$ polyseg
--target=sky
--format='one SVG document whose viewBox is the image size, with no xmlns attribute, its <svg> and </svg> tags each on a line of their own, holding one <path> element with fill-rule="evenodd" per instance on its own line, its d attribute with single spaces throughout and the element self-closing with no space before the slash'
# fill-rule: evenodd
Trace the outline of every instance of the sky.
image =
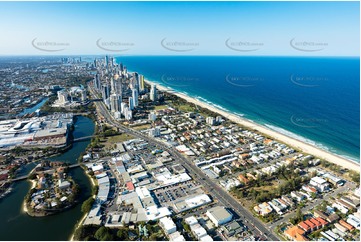
<svg viewBox="0 0 361 242">
<path fill-rule="evenodd" d="M 126 55 L 214 55 L 295 56 L 359 56 L 360 49 L 360 7 L 359 2 L 196 2 L 0 2 L 0 55 L 86 55 L 103 54 Z"/>
</svg>

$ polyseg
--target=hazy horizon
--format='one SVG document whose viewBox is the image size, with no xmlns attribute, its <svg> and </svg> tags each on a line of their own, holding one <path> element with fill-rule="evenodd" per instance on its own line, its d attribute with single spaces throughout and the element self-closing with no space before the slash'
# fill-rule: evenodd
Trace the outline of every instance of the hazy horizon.
<svg viewBox="0 0 361 242">
<path fill-rule="evenodd" d="M 135 55 L 154 56 L 164 55 L 255 56 L 336 56 L 355 57 L 359 56 L 360 31 L 359 20 L 359 2 L 0 2 L 0 26 L 3 31 L 3 37 L 0 41 L 0 55 L 102 55 L 106 54 L 131 56 Z"/>
</svg>

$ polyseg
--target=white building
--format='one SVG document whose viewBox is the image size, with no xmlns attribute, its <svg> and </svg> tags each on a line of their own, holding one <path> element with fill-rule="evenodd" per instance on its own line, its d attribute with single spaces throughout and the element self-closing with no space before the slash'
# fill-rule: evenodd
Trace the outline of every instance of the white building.
<svg viewBox="0 0 361 242">
<path fill-rule="evenodd" d="M 334 202 L 332 205 L 332 207 L 338 209 L 341 213 L 346 214 L 347 214 L 349 210 L 341 204 L 337 202 Z"/>
<path fill-rule="evenodd" d="M 168 235 L 170 241 L 186 241 L 184 237 L 177 231 Z"/>
<path fill-rule="evenodd" d="M 202 237 L 207 235 L 207 231 L 198 223 L 197 224 L 191 225 L 190 228 L 195 237 L 199 240 Z"/>
<path fill-rule="evenodd" d="M 144 209 L 145 214 L 147 219 L 152 221 L 163 218 L 164 217 L 171 216 L 172 213 L 171 212 L 167 207 L 162 207 L 158 208 L 157 205 L 153 205 L 155 206 L 150 206 Z"/>
<path fill-rule="evenodd" d="M 327 191 L 329 188 L 329 183 L 324 179 L 320 177 L 316 177 L 318 176 L 314 177 L 313 177 L 310 182 L 310 185 L 314 186 L 318 191 L 323 192 Z"/>
<path fill-rule="evenodd" d="M 137 89 L 132 89 L 132 96 L 134 108 L 135 107 L 139 106 L 138 105 L 138 93 Z"/>
<path fill-rule="evenodd" d="M 199 239 L 201 241 L 210 242 L 208 241 L 213 241 L 213 238 L 207 234 L 207 235 L 204 236 Z"/>
<path fill-rule="evenodd" d="M 354 194 L 355 196 L 360 197 L 361 191 L 360 187 L 359 187 L 355 189 Z"/>
<path fill-rule="evenodd" d="M 156 112 L 152 112 L 148 115 L 148 119 L 152 121 L 155 121 L 157 117 L 158 116 L 154 113 Z"/>
<path fill-rule="evenodd" d="M 207 117 L 206 119 L 206 123 L 210 125 L 215 125 L 216 123 L 216 119 L 213 117 Z"/>
<path fill-rule="evenodd" d="M 129 108 L 130 110 L 134 110 L 134 105 L 133 98 L 131 97 L 129 97 Z"/>
<path fill-rule="evenodd" d="M 131 120 L 132 118 L 132 110 L 129 109 L 129 107 L 125 106 L 123 114 L 126 120 Z"/>
<path fill-rule="evenodd" d="M 109 98 L 110 94 L 110 86 L 107 84 L 103 85 L 102 86 L 101 91 L 103 100 L 105 103 L 105 99 L 106 100 Z"/>
<path fill-rule="evenodd" d="M 197 219 L 193 216 L 186 218 L 185 221 L 186 224 L 190 225 L 190 226 L 198 223 Z"/>
<path fill-rule="evenodd" d="M 156 86 L 157 85 L 153 84 L 151 86 L 150 94 L 150 98 L 152 101 L 156 101 L 157 99 L 157 91 Z"/>
<path fill-rule="evenodd" d="M 223 207 L 218 206 L 213 208 L 212 208 L 207 211 L 206 214 L 213 223 L 218 227 L 218 226 L 226 223 L 232 220 L 233 216 L 230 212 L 229 212 Z"/>
<path fill-rule="evenodd" d="M 139 75 L 139 88 L 140 92 L 143 92 L 145 89 L 144 76 L 140 74 Z"/>
<path fill-rule="evenodd" d="M 85 89 L 82 89 L 81 92 L 81 101 L 85 101 L 87 98 L 87 93 Z"/>
<path fill-rule="evenodd" d="M 118 95 L 114 94 L 113 93 L 110 97 L 110 102 L 111 112 L 119 112 L 120 110 L 120 104 L 121 100 Z"/>
<path fill-rule="evenodd" d="M 264 216 L 270 214 L 273 210 L 272 208 L 268 203 L 264 202 L 258 205 L 254 206 L 254 210 L 259 214 L 262 216 Z"/>
<path fill-rule="evenodd" d="M 62 90 L 63 91 L 59 91 L 57 92 L 58 98 L 58 103 L 60 104 L 64 104 L 68 102 L 68 93 L 66 91 Z"/>
<path fill-rule="evenodd" d="M 217 116 L 216 119 L 216 123 L 221 123 L 223 120 L 221 116 Z"/>
<path fill-rule="evenodd" d="M 70 183 L 69 181 L 64 181 L 61 179 L 59 179 L 58 183 L 59 189 L 64 189 L 69 188 L 71 184 Z"/>
<path fill-rule="evenodd" d="M 121 118 L 121 112 L 117 112 L 119 111 L 113 113 L 114 118 L 119 119 Z"/>
<path fill-rule="evenodd" d="M 159 220 L 160 227 L 161 226 L 166 234 L 170 234 L 176 232 L 176 226 L 172 219 L 169 217 L 164 217 Z"/>
<path fill-rule="evenodd" d="M 176 202 L 174 202 L 174 207 L 175 211 L 180 212 L 187 211 L 187 210 L 202 206 L 203 205 L 211 202 L 212 201 L 210 197 L 206 194 L 200 194 L 192 197 L 188 198 L 187 198 L 184 200 L 179 200 Z"/>
<path fill-rule="evenodd" d="M 151 137 L 156 137 L 160 136 L 160 128 L 158 127 L 154 127 L 156 128 L 149 129 L 149 131 L 148 135 Z"/>
<path fill-rule="evenodd" d="M 348 223 L 357 229 L 360 230 L 360 219 L 355 216 L 351 214 L 350 214 L 347 219 L 346 222 Z"/>
</svg>

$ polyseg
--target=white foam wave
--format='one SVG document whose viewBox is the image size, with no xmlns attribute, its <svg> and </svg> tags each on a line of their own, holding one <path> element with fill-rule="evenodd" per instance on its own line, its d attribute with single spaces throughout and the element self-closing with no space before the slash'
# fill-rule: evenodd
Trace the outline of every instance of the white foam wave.
<svg viewBox="0 0 361 242">
<path fill-rule="evenodd" d="M 302 136 L 289 131 L 279 127 L 268 124 L 264 124 L 264 125 L 273 130 L 280 133 L 288 136 L 295 139 L 299 140 L 303 142 L 311 145 L 321 149 L 325 151 L 333 153 L 339 156 L 357 163 L 360 163 L 360 160 L 355 159 L 355 157 L 353 157 L 346 155 L 337 153 L 335 150 L 322 144 L 306 138 Z"/>
</svg>

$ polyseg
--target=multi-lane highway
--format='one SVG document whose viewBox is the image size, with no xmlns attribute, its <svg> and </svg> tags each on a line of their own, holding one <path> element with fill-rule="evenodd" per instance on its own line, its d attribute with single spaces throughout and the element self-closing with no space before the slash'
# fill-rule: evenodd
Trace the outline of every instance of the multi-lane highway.
<svg viewBox="0 0 361 242">
<path fill-rule="evenodd" d="M 115 120 L 108 110 L 103 102 L 96 102 L 98 113 L 103 116 L 107 123 L 115 127 L 119 128 L 120 131 L 124 132 L 147 141 L 148 143 L 157 145 L 164 150 L 168 151 L 173 157 L 177 158 L 182 165 L 189 171 L 191 176 L 196 180 L 202 184 L 211 194 L 215 198 L 238 215 L 243 222 L 254 235 L 259 238 L 265 240 L 270 240 L 272 241 L 279 240 L 275 234 L 271 231 L 265 227 L 261 221 L 256 218 L 234 198 L 217 184 L 207 177 L 194 163 L 183 156 L 174 149 L 155 139 L 143 134 L 139 131 L 131 129 L 121 124 Z M 95 96 L 94 90 L 89 84 L 89 89 L 92 95 Z"/>
</svg>

